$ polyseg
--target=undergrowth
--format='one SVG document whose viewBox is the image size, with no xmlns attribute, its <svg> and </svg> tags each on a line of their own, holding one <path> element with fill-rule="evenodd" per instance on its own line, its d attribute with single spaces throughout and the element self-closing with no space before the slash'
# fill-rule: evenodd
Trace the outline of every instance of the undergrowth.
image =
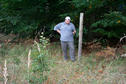
<svg viewBox="0 0 126 84">
<path fill-rule="evenodd" d="M 44 63 L 47 63 L 43 66 L 47 67 L 46 66 L 49 68 L 44 68 L 47 70 L 42 73 L 42 74 L 37 73 L 37 74 L 33 73 L 34 69 L 36 71 L 34 72 L 41 70 L 39 69 L 43 69 L 42 67 L 36 68 L 37 67 L 31 68 L 32 74 L 29 76 L 38 77 L 38 79 L 41 75 L 46 76 L 45 79 L 41 79 L 43 80 L 42 83 L 45 84 L 125 84 L 126 82 L 126 68 L 125 66 L 126 62 L 126 58 L 117 58 L 119 59 L 108 61 L 110 62 L 103 60 L 97 60 L 94 52 L 87 55 L 83 55 L 79 63 L 78 60 L 74 61 L 76 62 L 71 62 L 70 60 L 66 61 L 63 60 L 62 52 L 61 49 L 60 44 L 58 41 L 57 43 L 53 43 L 49 44 L 47 48 L 44 50 L 48 50 L 45 53 L 45 55 L 39 53 L 36 45 L 34 48 L 33 46 L 31 55 L 35 56 L 36 55 L 32 53 L 36 52 L 37 53 L 36 56 L 38 58 L 35 63 L 37 63 L 37 66 L 41 66 L 42 63 L 40 62 L 41 58 L 41 56 L 43 61 L 43 56 L 46 56 Z M 28 83 L 27 61 L 29 49 L 31 49 L 32 45 L 24 45 L 20 44 L 16 45 L 15 43 L 14 47 L 12 47 L 9 45 L 5 48 L 0 47 L 0 84 L 4 83 L 3 82 L 3 76 L 2 72 L 5 58 L 7 60 L 8 76 L 8 83 L 11 84 L 24 84 Z M 35 81 L 35 78 L 31 78 L 30 81 L 31 82 Z M 39 45 L 42 50 L 42 47 L 40 43 Z M 4 50 L 4 55 L 3 53 Z M 77 59 L 77 55 L 76 58 Z"/>
</svg>

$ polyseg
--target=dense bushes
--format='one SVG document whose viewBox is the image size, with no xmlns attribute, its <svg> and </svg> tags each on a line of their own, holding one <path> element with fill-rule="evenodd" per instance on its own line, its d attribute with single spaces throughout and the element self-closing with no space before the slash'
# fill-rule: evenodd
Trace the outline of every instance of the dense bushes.
<svg viewBox="0 0 126 84">
<path fill-rule="evenodd" d="M 43 31 L 45 35 L 45 36 L 49 36 L 51 38 L 59 38 L 55 34 L 53 30 L 54 25 L 64 20 L 64 17 L 69 15 L 72 19 L 72 21 L 75 25 L 78 32 L 79 16 L 80 12 L 84 12 L 85 13 L 84 22 L 84 27 L 86 28 L 84 31 L 84 38 L 92 40 L 92 39 L 96 38 L 92 33 L 94 32 L 101 35 L 101 36 L 98 37 L 102 37 L 104 36 L 111 39 L 114 37 L 115 38 L 119 38 L 123 34 L 125 30 L 125 26 L 126 20 L 125 21 L 126 15 L 126 11 L 125 13 L 126 6 L 126 2 L 123 0 L 77 0 L 62 0 L 64 1 L 58 0 L 31 0 L 0 0 L 0 32 L 9 33 L 14 33 L 20 35 L 18 36 L 27 37 L 35 37 L 39 31 Z M 75 37 L 78 38 L 78 35 Z"/>
<path fill-rule="evenodd" d="M 125 16 L 120 12 L 113 11 L 115 12 L 111 12 L 109 13 L 104 15 L 103 17 L 104 18 L 98 21 L 93 24 L 92 23 L 92 27 L 96 28 L 94 30 L 94 32 L 100 33 L 102 37 L 103 36 L 107 36 L 109 38 L 114 38 L 112 37 L 117 38 L 121 38 L 119 37 L 123 36 L 124 33 L 126 33 L 125 29 L 126 25 L 126 16 Z"/>
</svg>

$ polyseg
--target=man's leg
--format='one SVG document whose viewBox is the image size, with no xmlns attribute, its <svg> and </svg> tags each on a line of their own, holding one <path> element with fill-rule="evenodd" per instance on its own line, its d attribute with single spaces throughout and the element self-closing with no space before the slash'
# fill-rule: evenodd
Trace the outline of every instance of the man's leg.
<svg viewBox="0 0 126 84">
<path fill-rule="evenodd" d="M 64 57 L 64 60 L 67 60 L 68 59 L 67 54 L 67 42 L 61 41 L 61 45 Z"/>
<path fill-rule="evenodd" d="M 72 61 L 75 61 L 75 52 L 74 47 L 74 43 L 75 42 L 72 41 L 68 42 L 69 50 L 70 57 Z"/>
</svg>

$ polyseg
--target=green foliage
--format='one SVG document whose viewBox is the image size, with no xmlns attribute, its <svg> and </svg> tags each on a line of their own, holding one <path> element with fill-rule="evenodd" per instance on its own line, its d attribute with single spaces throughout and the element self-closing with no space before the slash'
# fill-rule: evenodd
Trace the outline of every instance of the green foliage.
<svg viewBox="0 0 126 84">
<path fill-rule="evenodd" d="M 109 13 L 104 15 L 103 17 L 104 18 L 92 24 L 91 26 L 97 28 L 93 30 L 95 31 L 94 32 L 100 33 L 102 36 L 107 36 L 109 38 L 115 37 L 116 38 L 120 38 L 124 32 L 125 34 L 126 32 L 125 33 L 126 20 L 126 16 L 125 16 L 120 12 L 119 12 L 113 11 L 115 12 L 111 12 Z"/>
<path fill-rule="evenodd" d="M 8 34 L 8 33 L 12 33 L 19 34 L 19 35 L 24 37 L 24 36 L 26 37 L 33 36 L 35 31 L 39 26 L 41 21 L 41 18 L 45 17 L 42 15 L 41 17 L 41 14 L 46 13 L 44 12 L 45 8 L 44 6 L 46 2 L 46 0 L 37 0 L 39 1 L 34 0 L 30 1 L 31 0 L 2 0 L 0 1 L 1 5 L 1 9 L 0 7 L 1 11 L 0 9 L 1 15 L 0 20 L 1 32 L 4 32 Z"/>
<path fill-rule="evenodd" d="M 77 10 L 78 14 L 80 13 L 78 12 L 83 12 L 85 13 L 84 24 L 88 30 L 88 35 L 89 37 L 93 37 L 92 34 L 93 31 L 94 33 L 95 31 L 96 35 L 101 35 L 98 37 L 102 38 L 100 37 L 114 38 L 112 37 L 117 38 L 121 37 L 123 33 L 126 33 L 125 31 L 126 15 L 125 9 L 126 5 L 125 6 L 126 2 L 125 2 L 122 0 L 116 0 L 118 1 L 110 0 L 72 0 L 72 2 L 74 6 Z"/>
<path fill-rule="evenodd" d="M 54 35 L 53 27 L 58 23 L 64 21 L 65 16 L 69 16 L 73 19 L 71 21 L 74 23 L 76 28 L 78 28 L 79 24 L 79 16 L 80 12 L 84 12 L 84 25 L 88 31 L 83 35 L 88 34 L 89 37 L 94 37 L 92 34 L 92 32 L 94 32 L 98 34 L 100 33 L 101 35 L 101 37 L 106 36 L 109 38 L 114 38 L 112 37 L 118 38 L 123 34 L 121 33 L 125 33 L 126 13 L 125 8 L 126 10 L 126 2 L 123 0 L 52 0 L 27 0 L 0 0 L 0 32 L 3 32 L 8 34 L 11 33 L 17 34 L 22 37 L 33 37 L 33 38 L 38 35 L 38 33 L 42 31 L 44 32 L 44 36 L 47 36 L 51 38 L 59 38 L 58 36 Z M 118 29 L 119 27 L 120 29 L 120 30 Z M 79 36 L 75 37 L 78 38 L 78 37 Z M 95 27 L 95 31 L 94 29 Z"/>
<path fill-rule="evenodd" d="M 92 27 L 98 27 L 99 25 L 103 27 L 109 27 L 122 26 L 126 26 L 126 16 L 122 15 L 121 12 L 113 11 L 115 12 L 111 12 L 109 13 L 104 15 L 102 20 L 97 21 L 96 23 L 92 24 Z"/>
</svg>

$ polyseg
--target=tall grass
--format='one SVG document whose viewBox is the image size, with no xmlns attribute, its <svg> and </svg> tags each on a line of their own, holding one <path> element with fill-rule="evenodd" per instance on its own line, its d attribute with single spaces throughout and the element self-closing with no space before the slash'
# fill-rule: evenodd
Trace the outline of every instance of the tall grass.
<svg viewBox="0 0 126 84">
<path fill-rule="evenodd" d="M 0 56 L 0 60 L 1 64 L 0 62 L 0 67 L 3 67 L 4 62 L 5 58 L 7 61 L 8 75 L 8 84 L 18 84 L 25 83 L 26 80 L 25 79 L 26 74 L 25 76 L 26 72 L 27 74 L 26 70 L 27 72 L 27 63 L 26 65 L 27 61 L 27 54 L 29 47 L 30 46 L 25 47 L 25 46 L 20 44 L 18 45 L 13 45 L 16 46 L 11 48 L 12 45 L 10 43 L 7 47 L 6 45 L 6 49 L 4 49 L 4 52 L 7 52 L 3 54 L 5 55 L 3 56 L 4 55 Z M 1 82 L 4 81 L 2 78 L 2 76 L 0 76 Z M 2 49 L 4 48 L 1 48 L 0 47 L 0 51 L 3 51 Z"/>
<path fill-rule="evenodd" d="M 48 51 L 47 55 L 48 61 L 44 62 L 48 64 L 48 69 L 49 67 L 50 71 L 42 72 L 44 73 L 42 74 L 47 76 L 47 80 L 43 81 L 43 84 L 125 84 L 126 82 L 126 68 L 125 66 L 126 62 L 126 58 L 121 58 L 107 62 L 104 60 L 97 60 L 95 54 L 96 53 L 91 53 L 88 55 L 84 55 L 80 61 L 80 62 L 77 61 L 73 62 L 69 61 L 71 60 L 65 61 L 63 59 L 62 53 L 59 41 L 55 43 L 51 43 L 46 50 L 48 50 Z M 10 48 L 11 46 L 9 45 L 5 48 L 4 46 L 4 55 L 0 56 L 0 84 L 2 84 L 4 80 L 3 78 L 3 74 L 1 73 L 2 69 L 4 66 L 4 62 L 5 58 L 7 60 L 8 76 L 8 84 L 27 84 L 28 82 L 26 78 L 27 78 L 28 74 L 27 69 L 28 71 L 28 53 L 31 48 L 32 45 L 27 45 L 17 44 L 19 45 L 14 45 L 14 47 Z M 33 52 L 37 52 L 38 54 L 37 46 L 34 46 L 31 51 L 31 55 L 33 55 Z M 2 48 L 0 48 L 0 52 L 1 50 L 3 52 Z M 41 45 L 39 43 L 39 45 L 41 49 Z M 39 77 L 40 75 L 41 74 L 36 75 Z M 0 55 L 2 54 L 1 52 Z M 31 67 L 31 62 L 30 65 Z M 34 80 L 33 78 L 32 80 Z M 77 59 L 77 56 L 76 57 Z"/>
</svg>

